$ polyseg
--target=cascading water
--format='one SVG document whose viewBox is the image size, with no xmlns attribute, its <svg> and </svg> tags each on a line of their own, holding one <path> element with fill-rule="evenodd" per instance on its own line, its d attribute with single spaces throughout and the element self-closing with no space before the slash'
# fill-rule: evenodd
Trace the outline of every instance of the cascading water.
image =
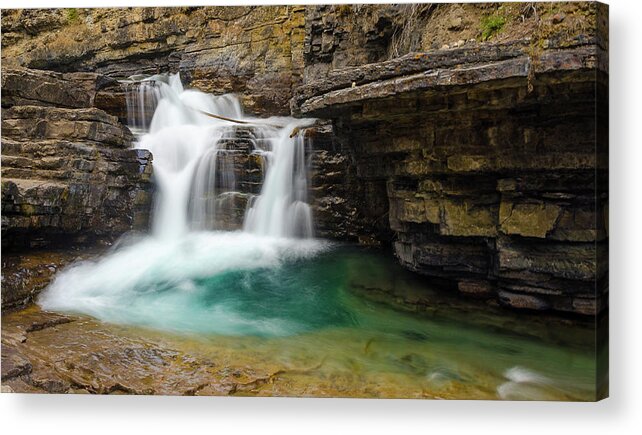
<svg viewBox="0 0 642 435">
<path fill-rule="evenodd" d="M 150 150 L 154 157 L 154 175 L 159 190 L 154 221 L 154 233 L 159 236 L 174 237 L 190 230 L 204 230 L 217 229 L 217 210 L 231 194 L 237 194 L 233 159 L 220 144 L 222 139 L 229 136 L 236 126 L 228 121 L 207 116 L 208 113 L 244 122 L 256 138 L 253 153 L 264 159 L 265 179 L 259 196 L 250 199 L 243 228 L 247 232 L 262 236 L 310 238 L 313 234 L 311 209 L 307 202 L 308 176 L 306 157 L 306 141 L 301 133 L 291 135 L 299 127 L 310 122 L 276 117 L 266 121 L 244 117 L 238 99 L 231 95 L 216 97 L 194 90 L 184 90 L 178 75 L 166 76 L 155 76 L 132 87 L 129 93 L 128 106 L 134 112 L 129 121 L 140 131 L 149 125 L 149 130 L 143 134 L 135 146 Z M 154 114 L 149 124 L 146 116 L 151 108 Z M 275 127 L 274 123 L 281 123 L 281 127 Z"/>
<path fill-rule="evenodd" d="M 297 125 L 291 124 L 279 132 L 279 136 L 272 140 L 272 150 L 263 153 L 267 162 L 267 174 L 260 196 L 253 201 L 247 213 L 244 226 L 244 230 L 260 235 L 267 235 L 285 237 L 311 237 L 313 232 L 311 210 L 306 201 L 308 188 L 307 163 L 305 157 L 305 138 L 300 134 L 291 139 L 290 132 Z"/>
<path fill-rule="evenodd" d="M 146 131 L 149 127 L 154 110 L 160 98 L 159 89 L 152 79 L 138 82 L 129 82 L 125 83 L 128 120 L 128 125 L 131 130 L 136 133 Z"/>
</svg>

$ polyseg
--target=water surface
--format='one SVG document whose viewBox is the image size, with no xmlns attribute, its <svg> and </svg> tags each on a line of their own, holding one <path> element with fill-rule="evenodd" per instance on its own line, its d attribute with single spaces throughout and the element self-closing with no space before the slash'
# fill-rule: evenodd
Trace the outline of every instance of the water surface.
<svg viewBox="0 0 642 435">
<path fill-rule="evenodd" d="M 430 285 L 430 281 L 403 270 L 389 254 L 374 250 L 315 241 L 258 237 L 243 233 L 195 233 L 174 244 L 148 239 L 121 248 L 95 262 L 79 264 L 60 275 L 40 300 L 46 309 L 87 314 L 110 323 L 140 326 L 183 338 L 195 346 L 194 352 L 216 352 L 248 365 L 290 365 L 307 368 L 290 387 L 296 395 L 296 385 L 316 385 L 336 395 L 375 397 L 424 397 L 565 400 L 590 400 L 594 398 L 595 366 L 592 328 L 571 322 L 524 315 L 455 298 Z M 418 304 L 423 307 L 417 313 L 398 308 L 413 309 Z"/>
</svg>

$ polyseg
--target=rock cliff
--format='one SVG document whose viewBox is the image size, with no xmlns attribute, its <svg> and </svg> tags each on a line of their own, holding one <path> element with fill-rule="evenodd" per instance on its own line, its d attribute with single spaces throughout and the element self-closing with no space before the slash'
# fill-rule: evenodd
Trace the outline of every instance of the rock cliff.
<svg viewBox="0 0 642 435">
<path fill-rule="evenodd" d="M 109 8 L 30 10 L 2 10 L 2 65 L 61 71 L 92 71 L 116 78 L 123 78 L 137 74 L 152 74 L 164 72 L 180 72 L 185 83 L 200 90 L 217 94 L 233 92 L 242 95 L 245 108 L 250 113 L 268 115 L 289 115 L 288 102 L 292 95 L 292 89 L 300 84 L 303 67 L 304 8 L 295 6 L 266 6 L 260 7 Z"/>
</svg>

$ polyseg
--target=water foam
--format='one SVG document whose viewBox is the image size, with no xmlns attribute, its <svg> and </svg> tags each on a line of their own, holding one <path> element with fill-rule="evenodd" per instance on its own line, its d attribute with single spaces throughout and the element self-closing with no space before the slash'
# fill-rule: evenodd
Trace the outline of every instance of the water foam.
<svg viewBox="0 0 642 435">
<path fill-rule="evenodd" d="M 504 400 L 553 400 L 555 396 L 551 392 L 551 388 L 556 384 L 553 380 L 532 370 L 519 366 L 515 366 L 505 370 L 504 377 L 508 380 L 497 387 L 497 393 L 499 397 Z"/>
<path fill-rule="evenodd" d="M 274 271 L 289 263 L 311 258 L 328 248 L 329 244 L 314 240 L 300 240 L 259 236 L 242 232 L 191 232 L 183 237 L 170 240 L 148 237 L 131 245 L 124 246 L 97 260 L 78 263 L 58 275 L 39 299 L 40 306 L 48 310 L 87 314 L 102 320 L 119 323 L 132 323 L 173 330 L 202 331 L 232 334 L 255 334 L 284 335 L 297 332 L 304 325 L 295 325 L 283 318 L 273 317 L 268 312 L 263 319 L 250 319 L 234 307 L 234 294 L 229 291 L 241 277 L 267 270 Z M 203 279 L 218 277 L 222 279 L 220 287 L 200 284 Z M 217 303 L 208 305 L 202 303 L 204 297 L 215 298 Z"/>
</svg>

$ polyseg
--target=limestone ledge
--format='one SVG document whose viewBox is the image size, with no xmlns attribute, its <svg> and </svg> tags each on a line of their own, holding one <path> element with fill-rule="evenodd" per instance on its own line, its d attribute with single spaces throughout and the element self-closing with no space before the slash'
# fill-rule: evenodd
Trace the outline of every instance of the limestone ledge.
<svg viewBox="0 0 642 435">
<path fill-rule="evenodd" d="M 302 116 L 332 117 L 336 113 L 352 105 L 405 93 L 455 86 L 467 86 L 519 77 L 526 78 L 550 72 L 594 71 L 598 65 L 603 66 L 604 62 L 598 62 L 599 51 L 596 46 L 585 41 L 575 47 L 544 51 L 536 56 L 528 55 L 528 41 L 518 41 L 505 44 L 485 44 L 474 47 L 411 53 L 401 57 L 382 62 L 330 72 L 327 78 L 307 83 L 297 88 L 291 103 L 292 113 Z"/>
</svg>

